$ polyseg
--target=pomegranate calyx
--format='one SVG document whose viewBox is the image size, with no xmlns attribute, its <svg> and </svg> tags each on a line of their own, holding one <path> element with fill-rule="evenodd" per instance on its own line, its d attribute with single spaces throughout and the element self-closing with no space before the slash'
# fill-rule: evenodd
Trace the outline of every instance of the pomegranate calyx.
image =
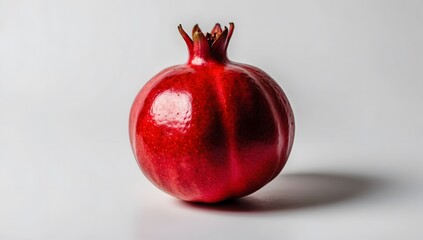
<svg viewBox="0 0 423 240">
<path fill-rule="evenodd" d="M 192 33 L 192 40 L 184 30 L 181 25 L 178 26 L 178 30 L 185 41 L 187 45 L 189 53 L 189 58 L 188 63 L 195 65 L 202 65 L 207 63 L 211 61 L 218 62 L 224 62 L 228 61 L 226 54 L 228 44 L 234 29 L 234 24 L 231 22 L 229 25 L 229 29 L 225 26 L 223 31 L 219 23 L 217 23 L 212 30 L 204 35 L 197 23 L 193 28 Z"/>
</svg>

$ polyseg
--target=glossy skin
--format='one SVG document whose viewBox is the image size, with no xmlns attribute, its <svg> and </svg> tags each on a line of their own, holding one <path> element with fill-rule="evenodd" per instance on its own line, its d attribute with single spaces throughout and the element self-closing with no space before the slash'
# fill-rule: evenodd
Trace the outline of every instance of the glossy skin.
<svg viewBox="0 0 423 240">
<path fill-rule="evenodd" d="M 129 130 L 133 151 L 140 167 L 148 179 L 162 190 L 180 199 L 188 201 L 212 203 L 247 195 L 261 188 L 279 174 L 286 162 L 292 146 L 294 135 L 294 120 L 292 110 L 284 93 L 272 78 L 259 69 L 251 66 L 232 62 L 225 58 L 196 62 L 194 53 L 187 64 L 170 67 L 164 70 L 154 77 L 145 85 L 136 98 L 131 109 Z"/>
</svg>

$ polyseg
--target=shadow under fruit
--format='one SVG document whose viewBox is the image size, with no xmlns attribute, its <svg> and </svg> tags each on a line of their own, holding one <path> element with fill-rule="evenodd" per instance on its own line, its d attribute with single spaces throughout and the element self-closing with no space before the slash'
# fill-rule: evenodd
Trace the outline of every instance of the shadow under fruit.
<svg viewBox="0 0 423 240">
<path fill-rule="evenodd" d="M 132 149 L 139 165 L 146 177 L 160 189 L 184 201 L 212 203 L 245 196 L 261 188 L 277 176 L 285 165 L 292 147 L 294 136 L 294 119 L 291 107 L 283 91 L 271 77 L 256 67 L 231 61 L 227 57 L 227 48 L 235 25 L 231 22 L 229 28 L 222 29 L 218 23 L 211 32 L 204 35 L 197 24 L 193 29 L 192 40 L 180 25 L 178 28 L 188 47 L 189 58 L 187 63 L 166 68 L 155 76 L 141 89 L 134 102 L 130 113 L 129 130 Z"/>
</svg>

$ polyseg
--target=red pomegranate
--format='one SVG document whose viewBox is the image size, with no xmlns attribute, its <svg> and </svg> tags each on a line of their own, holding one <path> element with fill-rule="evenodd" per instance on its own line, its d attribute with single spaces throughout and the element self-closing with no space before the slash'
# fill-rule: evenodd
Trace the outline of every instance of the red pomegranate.
<svg viewBox="0 0 423 240">
<path fill-rule="evenodd" d="M 245 196 L 258 190 L 277 176 L 284 166 L 290 153 L 294 137 L 294 119 L 292 110 L 285 94 L 273 79 L 259 68 L 231 61 L 227 57 L 227 47 L 234 29 L 234 24 L 230 23 L 229 30 L 226 26 L 223 31 L 218 23 L 211 32 L 204 35 L 197 24 L 193 29 L 192 40 L 179 24 L 178 30 L 188 46 L 189 58 L 187 63 L 167 68 L 156 75 L 144 86 L 135 99 L 130 113 L 129 130 L 132 148 L 140 168 L 149 180 L 159 188 L 180 199 L 187 201 L 212 203 Z"/>
</svg>

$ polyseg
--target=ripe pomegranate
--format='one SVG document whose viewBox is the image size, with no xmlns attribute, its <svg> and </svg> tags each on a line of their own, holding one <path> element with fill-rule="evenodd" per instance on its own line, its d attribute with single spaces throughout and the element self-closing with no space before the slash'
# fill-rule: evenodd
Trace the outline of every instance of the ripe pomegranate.
<svg viewBox="0 0 423 240">
<path fill-rule="evenodd" d="M 178 30 L 188 46 L 189 58 L 187 63 L 166 68 L 155 76 L 144 86 L 135 99 L 130 114 L 129 129 L 132 148 L 139 165 L 146 177 L 160 189 L 180 199 L 187 201 L 212 203 L 248 195 L 263 187 L 280 173 L 286 162 L 292 147 L 294 135 L 294 119 L 292 110 L 285 94 L 273 79 L 259 68 L 231 61 L 227 57 L 227 47 L 234 29 L 234 24 L 230 23 L 229 30 L 226 26 L 223 31 L 218 23 L 211 32 L 204 35 L 197 24 L 193 29 L 192 40 L 179 24 Z"/>
</svg>

